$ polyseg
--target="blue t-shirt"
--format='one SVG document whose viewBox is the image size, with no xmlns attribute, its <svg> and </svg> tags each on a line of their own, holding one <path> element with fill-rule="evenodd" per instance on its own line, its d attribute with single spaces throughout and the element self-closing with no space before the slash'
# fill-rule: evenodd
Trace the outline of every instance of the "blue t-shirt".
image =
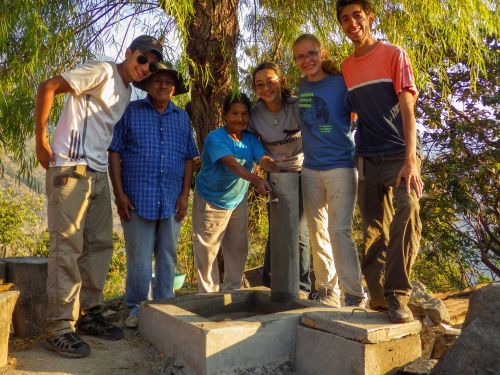
<svg viewBox="0 0 500 375">
<path fill-rule="evenodd" d="M 342 76 L 328 76 L 321 80 L 312 82 L 304 78 L 299 83 L 299 106 L 302 123 L 302 129 L 304 160 L 303 166 L 315 170 L 327 170 L 335 168 L 354 168 L 354 144 L 350 124 L 350 108 L 347 96 L 347 89 Z"/>
<path fill-rule="evenodd" d="M 219 207 L 226 209 L 231 209 L 236 207 L 244 198 L 249 186 L 249 182 L 233 173 L 230 169 L 219 160 L 223 157 L 230 155 L 234 156 L 239 163 L 250 171 L 252 170 L 253 164 L 258 162 L 264 155 L 264 148 L 255 135 L 246 131 L 243 132 L 243 136 L 241 141 L 237 141 L 230 137 L 226 130 L 222 126 L 210 132 L 206 138 L 202 155 L 202 167 L 196 178 L 196 190 L 205 200 Z"/>
</svg>

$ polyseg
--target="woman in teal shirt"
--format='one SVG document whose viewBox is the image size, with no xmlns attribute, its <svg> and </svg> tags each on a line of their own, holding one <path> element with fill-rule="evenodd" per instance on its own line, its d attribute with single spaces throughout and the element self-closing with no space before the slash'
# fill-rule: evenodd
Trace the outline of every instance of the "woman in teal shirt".
<svg viewBox="0 0 500 375">
<path fill-rule="evenodd" d="M 201 169 L 197 176 L 192 214 L 193 250 L 198 271 L 198 287 L 200 292 L 216 292 L 220 290 L 231 290 L 240 288 L 243 271 L 248 252 L 248 243 L 247 224 L 248 220 L 246 195 L 250 183 L 254 184 L 259 194 L 269 195 L 271 189 L 268 182 L 252 172 L 254 163 L 259 164 L 262 168 L 271 172 L 276 172 L 280 170 L 271 158 L 265 155 L 263 146 L 254 135 L 246 130 L 249 122 L 251 103 L 245 94 L 227 96 L 224 102 L 223 111 L 224 126 L 216 129 L 209 133 L 205 141 Z M 224 283 L 220 285 L 216 258 L 219 248 L 223 248 L 224 264 Z"/>
</svg>

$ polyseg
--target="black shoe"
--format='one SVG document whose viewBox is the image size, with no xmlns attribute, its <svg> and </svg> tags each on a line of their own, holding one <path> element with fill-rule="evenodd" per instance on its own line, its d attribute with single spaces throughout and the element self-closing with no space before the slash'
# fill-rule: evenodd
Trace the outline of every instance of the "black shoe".
<svg viewBox="0 0 500 375">
<path fill-rule="evenodd" d="M 407 323 L 413 321 L 414 319 L 413 315 L 410 309 L 408 308 L 407 303 L 408 297 L 395 295 L 385 295 L 388 307 L 388 314 L 389 320 L 393 323 Z"/>
<path fill-rule="evenodd" d="M 99 337 L 104 339 L 111 340 L 118 340 L 123 338 L 123 330 L 118 327 L 113 325 L 105 320 L 102 315 L 99 311 L 90 311 L 79 319 L 76 325 L 78 331 L 82 333 Z"/>
<path fill-rule="evenodd" d="M 46 339 L 45 343 L 45 347 L 48 349 L 56 352 L 63 357 L 70 358 L 80 358 L 88 356 L 90 353 L 91 349 L 89 345 L 79 337 L 79 335 L 74 332 L 69 332 L 58 336 L 54 336 Z"/>
</svg>

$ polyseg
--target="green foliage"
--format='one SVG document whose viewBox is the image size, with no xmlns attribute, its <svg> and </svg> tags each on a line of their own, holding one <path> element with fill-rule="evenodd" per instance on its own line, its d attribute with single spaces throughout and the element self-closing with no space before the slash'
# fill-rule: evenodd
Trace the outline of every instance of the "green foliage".
<svg viewBox="0 0 500 375">
<path fill-rule="evenodd" d="M 188 208 L 188 212 L 185 219 L 183 220 L 179 236 L 177 252 L 177 272 L 180 273 L 186 274 L 186 282 L 193 284 L 196 282 L 196 269 L 192 247 L 192 196 L 190 196 Z"/>
<path fill-rule="evenodd" d="M 2 257 L 9 256 L 34 255 L 39 255 L 47 253 L 47 235 L 38 233 L 43 222 L 39 215 L 43 207 L 43 199 L 29 194 L 21 195 L 17 194 L 12 188 L 5 190 L 0 190 L 0 248 Z"/>
<path fill-rule="evenodd" d="M 251 186 L 248 195 L 248 209 L 249 217 L 248 222 L 249 244 L 249 251 L 246 263 L 246 268 L 248 269 L 260 266 L 263 264 L 264 255 L 268 236 L 268 208 L 266 202 L 268 198 L 259 195 L 253 186 Z"/>
<path fill-rule="evenodd" d="M 498 65 L 494 59 L 486 63 L 486 75 L 481 77 L 475 82 L 476 88 L 472 90 L 471 74 L 468 68 L 462 64 L 457 64 L 450 70 L 448 79 L 455 89 L 453 96 L 442 96 L 438 77 L 434 77 L 436 90 L 429 94 L 424 94 L 419 105 L 420 116 L 428 128 L 424 135 L 424 140 L 429 156 L 424 166 L 424 174 L 427 180 L 427 195 L 422 201 L 422 215 L 425 235 L 422 242 L 423 252 L 429 259 L 438 259 L 444 273 L 447 264 L 459 269 L 459 274 L 449 278 L 456 280 L 461 279 L 460 286 L 467 286 L 485 278 L 493 279 L 500 277 L 500 229 L 499 225 L 500 207 L 500 150 L 499 146 L 500 132 L 498 125 L 500 114 L 498 110 L 499 94 L 497 79 L 499 72 Z M 492 52 L 498 54 L 499 42 L 493 39 L 488 44 Z"/>
<path fill-rule="evenodd" d="M 123 233 L 119 232 L 113 232 L 113 254 L 108 274 L 105 283 L 103 292 L 105 300 L 112 300 L 124 295 L 125 291 L 126 261 L 126 254 Z"/>
</svg>

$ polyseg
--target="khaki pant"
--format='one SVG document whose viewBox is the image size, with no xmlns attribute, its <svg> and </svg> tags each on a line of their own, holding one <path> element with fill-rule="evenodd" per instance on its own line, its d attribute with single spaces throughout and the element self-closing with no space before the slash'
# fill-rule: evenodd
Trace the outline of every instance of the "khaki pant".
<svg viewBox="0 0 500 375">
<path fill-rule="evenodd" d="M 195 191 L 192 212 L 193 251 L 198 271 L 198 287 L 200 292 L 213 292 L 240 289 L 245 264 L 248 253 L 248 222 L 247 197 L 234 209 L 223 209 L 208 202 Z M 224 275 L 222 287 L 221 285 L 216 257 L 221 247 L 223 251 L 224 265 Z"/>
<path fill-rule="evenodd" d="M 345 293 L 355 296 L 364 297 L 364 291 L 361 284 L 361 273 L 357 250 L 352 237 L 352 229 L 353 215 L 356 199 L 356 170 L 352 168 L 338 168 L 327 170 L 314 170 L 307 168 L 302 168 L 302 190 L 304 206 L 312 245 L 311 249 L 314 273 L 316 278 L 315 288 L 328 287 L 339 293 L 337 285 L 337 272 L 338 274 L 338 282 Z"/>
<path fill-rule="evenodd" d="M 409 195 L 406 191 L 406 186 L 403 180 L 399 187 L 395 187 L 396 179 L 405 159 L 404 155 L 365 158 L 357 157 L 357 164 L 359 175 L 358 195 L 364 230 L 364 242 L 362 254 L 362 268 L 368 287 L 370 295 L 371 307 L 386 307 L 384 295 L 393 294 L 408 296 L 411 291 L 410 272 L 418 252 L 421 233 L 421 223 L 419 217 L 419 201 L 413 189 Z"/>
<path fill-rule="evenodd" d="M 85 311 L 102 304 L 102 291 L 111 260 L 113 248 L 112 231 L 112 212 L 107 172 L 87 172 L 87 176 L 79 176 L 74 173 L 75 167 L 50 167 L 46 174 L 46 188 L 48 199 L 48 226 L 50 237 L 50 253 L 48 263 L 47 293 L 48 300 L 46 333 L 48 337 L 73 331 L 81 310 Z"/>
</svg>

